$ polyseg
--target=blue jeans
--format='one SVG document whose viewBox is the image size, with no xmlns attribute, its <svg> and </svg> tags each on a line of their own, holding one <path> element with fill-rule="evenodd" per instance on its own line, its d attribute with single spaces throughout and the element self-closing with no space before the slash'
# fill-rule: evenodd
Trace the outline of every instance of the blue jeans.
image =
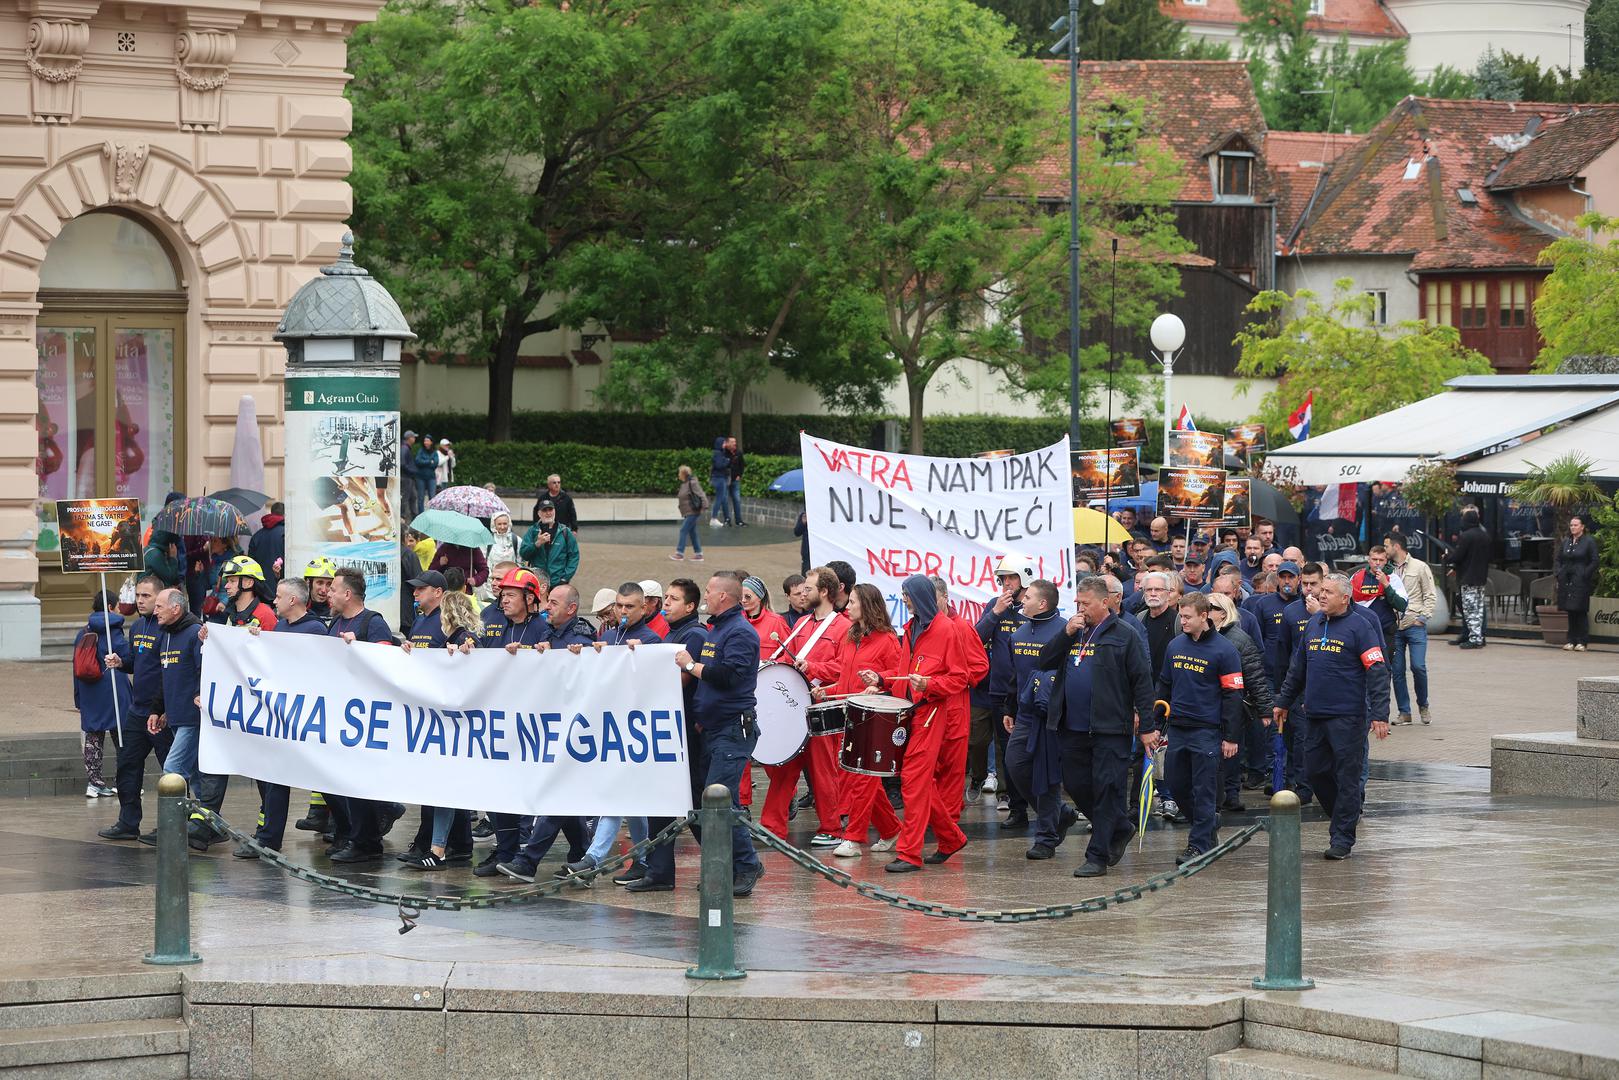
<svg viewBox="0 0 1619 1080">
<path fill-rule="evenodd" d="M 186 781 L 193 796 L 197 796 L 199 783 L 198 762 L 198 743 L 200 728 L 195 726 L 173 728 L 173 741 L 168 754 L 164 760 L 165 771 L 181 775 Z"/>
<path fill-rule="evenodd" d="M 732 521 L 736 524 L 741 524 L 743 520 L 740 491 L 740 478 L 730 480 L 727 488 L 733 515 Z"/>
<path fill-rule="evenodd" d="M 1407 653 L 1409 650 L 1409 664 L 1416 694 L 1416 703 L 1419 708 L 1427 708 L 1429 704 L 1428 679 L 1426 665 L 1426 655 L 1428 640 L 1426 625 L 1416 625 L 1409 628 L 1398 630 L 1395 635 L 1391 665 L 1391 675 L 1398 712 L 1402 714 L 1410 714 L 1412 710 L 1410 696 L 1406 681 Z"/>
<path fill-rule="evenodd" d="M 677 543 L 677 553 L 684 554 L 688 538 L 691 544 L 695 554 L 702 554 L 702 549 L 698 535 L 698 524 L 700 515 L 696 514 L 684 515 L 680 528 Z"/>
<path fill-rule="evenodd" d="M 431 846 L 436 849 L 447 847 L 449 835 L 456 812 L 454 808 L 434 807 L 431 836 Z"/>
<path fill-rule="evenodd" d="M 604 862 L 610 852 L 624 819 L 617 816 L 603 816 L 598 821 L 597 828 L 587 853 L 598 865 Z M 632 844 L 639 843 L 648 836 L 647 818 L 641 817 L 632 817 L 628 819 L 629 833 Z"/>
<path fill-rule="evenodd" d="M 714 499 L 712 511 L 712 516 L 730 524 L 728 502 L 730 498 L 731 484 L 729 476 L 711 475 L 710 480 L 714 490 Z"/>
</svg>

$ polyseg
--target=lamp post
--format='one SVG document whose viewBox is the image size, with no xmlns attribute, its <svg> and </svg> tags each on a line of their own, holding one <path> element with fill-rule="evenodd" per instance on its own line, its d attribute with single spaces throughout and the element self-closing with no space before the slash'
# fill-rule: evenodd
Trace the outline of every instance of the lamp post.
<svg viewBox="0 0 1619 1080">
<path fill-rule="evenodd" d="M 1080 362 L 1080 228 L 1078 175 L 1079 121 L 1078 123 L 1079 0 L 1068 0 L 1068 13 L 1058 18 L 1050 27 L 1053 32 L 1066 31 L 1062 39 L 1049 48 L 1052 55 L 1061 55 L 1066 48 L 1069 68 L 1070 139 L 1069 216 L 1069 332 L 1068 336 L 1070 375 L 1070 448 L 1078 449 L 1081 441 L 1080 426 L 1081 389 Z M 1100 7 L 1104 0 L 1091 0 Z"/>
<path fill-rule="evenodd" d="M 308 561 L 320 555 L 361 571 L 367 580 L 366 602 L 398 629 L 399 593 L 401 523 L 399 378 L 402 344 L 416 338 L 389 292 L 353 261 L 353 235 L 345 232 L 337 261 L 300 289 L 291 300 L 274 336 L 287 350 L 284 398 L 285 448 L 284 491 L 287 508 L 284 577 L 300 577 Z"/>
<path fill-rule="evenodd" d="M 1172 313 L 1164 313 L 1156 318 L 1150 327 L 1150 338 L 1154 347 L 1158 351 L 1163 373 L 1164 395 L 1163 425 L 1164 429 L 1164 445 L 1167 450 L 1172 422 L 1171 414 L 1173 365 L 1176 355 L 1184 344 L 1186 334 L 1184 324 L 1180 318 Z"/>
</svg>

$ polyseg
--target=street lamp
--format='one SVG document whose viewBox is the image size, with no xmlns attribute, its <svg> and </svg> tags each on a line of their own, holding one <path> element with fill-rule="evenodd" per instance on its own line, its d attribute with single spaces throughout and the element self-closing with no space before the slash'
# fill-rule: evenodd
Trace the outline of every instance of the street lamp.
<svg viewBox="0 0 1619 1080">
<path fill-rule="evenodd" d="M 1067 14 L 1058 18 L 1050 27 L 1051 32 L 1066 31 L 1062 39 L 1049 48 L 1052 55 L 1061 55 L 1066 48 L 1069 70 L 1070 142 L 1069 301 L 1070 423 L 1070 446 L 1075 449 L 1080 448 L 1080 301 L 1079 297 L 1080 241 L 1078 179 L 1079 126 L 1078 122 L 1079 0 L 1069 0 Z M 1098 7 L 1105 0 L 1091 0 Z"/>
<path fill-rule="evenodd" d="M 1179 317 L 1172 313 L 1164 313 L 1156 318 L 1150 327 L 1150 338 L 1153 345 L 1158 351 L 1163 373 L 1164 395 L 1164 443 L 1167 454 L 1169 434 L 1172 425 L 1171 412 L 1171 388 L 1175 356 L 1184 344 L 1186 335 L 1185 325 Z"/>
</svg>

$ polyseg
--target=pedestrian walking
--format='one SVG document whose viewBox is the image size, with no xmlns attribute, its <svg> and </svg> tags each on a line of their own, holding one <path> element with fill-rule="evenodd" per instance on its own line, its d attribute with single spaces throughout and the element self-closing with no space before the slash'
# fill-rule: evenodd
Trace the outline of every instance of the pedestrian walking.
<svg viewBox="0 0 1619 1080">
<path fill-rule="evenodd" d="M 731 456 L 729 475 L 730 482 L 727 490 L 731 512 L 731 524 L 744 528 L 747 524 L 743 515 L 740 489 L 742 476 L 745 470 L 745 460 L 737 438 L 733 436 L 727 441 L 727 449 Z"/>
<path fill-rule="evenodd" d="M 83 759 L 87 784 L 85 794 L 87 798 L 111 798 L 118 792 L 104 781 L 103 770 L 105 735 L 118 726 L 118 718 L 132 711 L 131 679 L 124 664 L 132 664 L 133 656 L 128 638 L 124 630 L 124 616 L 117 611 L 117 599 L 114 594 L 98 591 L 92 599 L 91 612 L 86 625 L 77 632 L 73 648 L 72 680 L 73 702 L 79 714 L 83 739 Z M 109 658 L 119 658 L 119 664 L 108 663 Z"/>
<path fill-rule="evenodd" d="M 1034 817 L 1034 839 L 1025 856 L 1030 860 L 1051 859 L 1078 816 L 1062 797 L 1060 745 L 1055 732 L 1048 731 L 1046 722 L 1053 676 L 1041 667 L 1040 658 L 1047 644 L 1065 629 L 1065 622 L 1056 617 L 1058 594 L 1055 584 L 1038 578 L 1025 589 L 1021 607 L 1025 620 L 1009 641 L 1013 678 L 1010 692 L 1000 700 L 1001 724 L 1007 732 L 1005 772 L 1028 801 Z"/>
<path fill-rule="evenodd" d="M 1598 562 L 1597 548 L 1582 515 L 1574 515 L 1569 520 L 1568 533 L 1559 546 L 1555 566 L 1557 607 L 1568 614 L 1568 635 L 1564 650 L 1586 651 L 1589 643 L 1589 602 L 1595 585 Z"/>
<path fill-rule="evenodd" d="M 1483 648 L 1485 644 L 1485 607 L 1490 555 L 1490 536 L 1481 524 L 1480 511 L 1470 505 L 1462 510 L 1462 530 L 1457 543 L 1445 557 L 1444 562 L 1457 579 L 1462 611 L 1462 631 L 1460 637 L 1451 643 L 1470 649 Z"/>
<path fill-rule="evenodd" d="M 172 731 L 149 732 L 147 722 L 152 711 L 148 706 L 158 695 L 161 670 L 156 646 L 161 630 L 156 614 L 157 599 L 165 584 L 156 574 L 147 573 L 138 578 L 135 585 L 136 615 L 128 630 L 128 652 L 108 652 L 103 659 L 109 668 L 125 670 L 132 676 L 132 708 L 122 714 L 122 740 L 118 751 L 116 781 L 120 810 L 117 821 L 97 834 L 108 840 L 138 839 L 147 844 L 155 843 L 155 833 L 141 834 L 142 815 L 141 795 L 147 757 L 155 754 L 161 767 L 166 761 L 172 741 Z"/>
<path fill-rule="evenodd" d="M 453 485 L 457 459 L 450 439 L 441 439 L 438 448 L 438 462 L 435 473 L 435 490 L 443 490 Z"/>
<path fill-rule="evenodd" d="M 424 434 L 416 449 L 414 458 L 417 488 L 423 507 L 437 492 L 437 473 L 439 465 L 439 456 L 431 436 Z"/>
<path fill-rule="evenodd" d="M 684 560 L 686 545 L 689 539 L 693 549 L 693 561 L 702 561 L 703 555 L 697 527 L 702 515 L 707 508 L 707 497 L 689 465 L 682 464 L 678 469 L 679 486 L 677 492 L 678 509 L 682 519 L 677 540 L 677 546 L 670 558 L 676 561 Z"/>
<path fill-rule="evenodd" d="M 1210 594 L 1210 623 L 1237 649 L 1242 662 L 1243 682 L 1243 724 L 1239 741 L 1245 751 L 1252 749 L 1254 740 L 1269 744 L 1268 728 L 1272 717 L 1273 688 L 1267 673 L 1263 647 L 1239 624 L 1239 611 L 1228 594 Z M 1241 801 L 1240 793 L 1244 778 L 1243 762 L 1246 755 L 1241 753 L 1238 757 L 1221 761 L 1221 800 L 1219 809 L 1224 812 L 1242 812 L 1246 809 Z"/>
<path fill-rule="evenodd" d="M 711 459 L 710 484 L 714 492 L 714 503 L 710 525 L 717 528 L 731 523 L 725 518 L 729 512 L 728 503 L 728 494 L 731 482 L 731 457 L 728 437 L 715 437 Z"/>
<path fill-rule="evenodd" d="M 1388 556 L 1388 570 L 1390 578 L 1398 580 L 1406 598 L 1406 608 L 1398 617 L 1395 632 L 1390 639 L 1392 655 L 1389 659 L 1397 714 L 1396 724 L 1408 725 L 1413 722 L 1411 692 L 1414 687 L 1417 711 L 1423 724 L 1431 723 L 1429 688 L 1426 660 L 1428 640 L 1427 623 L 1436 610 L 1437 592 L 1432 572 L 1426 563 L 1410 554 L 1403 535 L 1392 533 L 1383 540 Z M 1406 670 L 1409 665 L 1412 687 L 1407 687 Z"/>
</svg>

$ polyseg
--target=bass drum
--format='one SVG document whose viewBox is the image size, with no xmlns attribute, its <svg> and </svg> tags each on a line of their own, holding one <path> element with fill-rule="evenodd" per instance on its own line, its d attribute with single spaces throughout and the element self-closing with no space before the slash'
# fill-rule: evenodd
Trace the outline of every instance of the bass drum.
<svg viewBox="0 0 1619 1080">
<path fill-rule="evenodd" d="M 783 664 L 765 664 L 758 671 L 756 686 L 756 710 L 759 738 L 752 755 L 753 760 L 763 765 L 782 765 L 801 751 L 810 736 L 806 716 L 810 701 L 810 688 L 804 677 L 794 667 Z"/>
</svg>

